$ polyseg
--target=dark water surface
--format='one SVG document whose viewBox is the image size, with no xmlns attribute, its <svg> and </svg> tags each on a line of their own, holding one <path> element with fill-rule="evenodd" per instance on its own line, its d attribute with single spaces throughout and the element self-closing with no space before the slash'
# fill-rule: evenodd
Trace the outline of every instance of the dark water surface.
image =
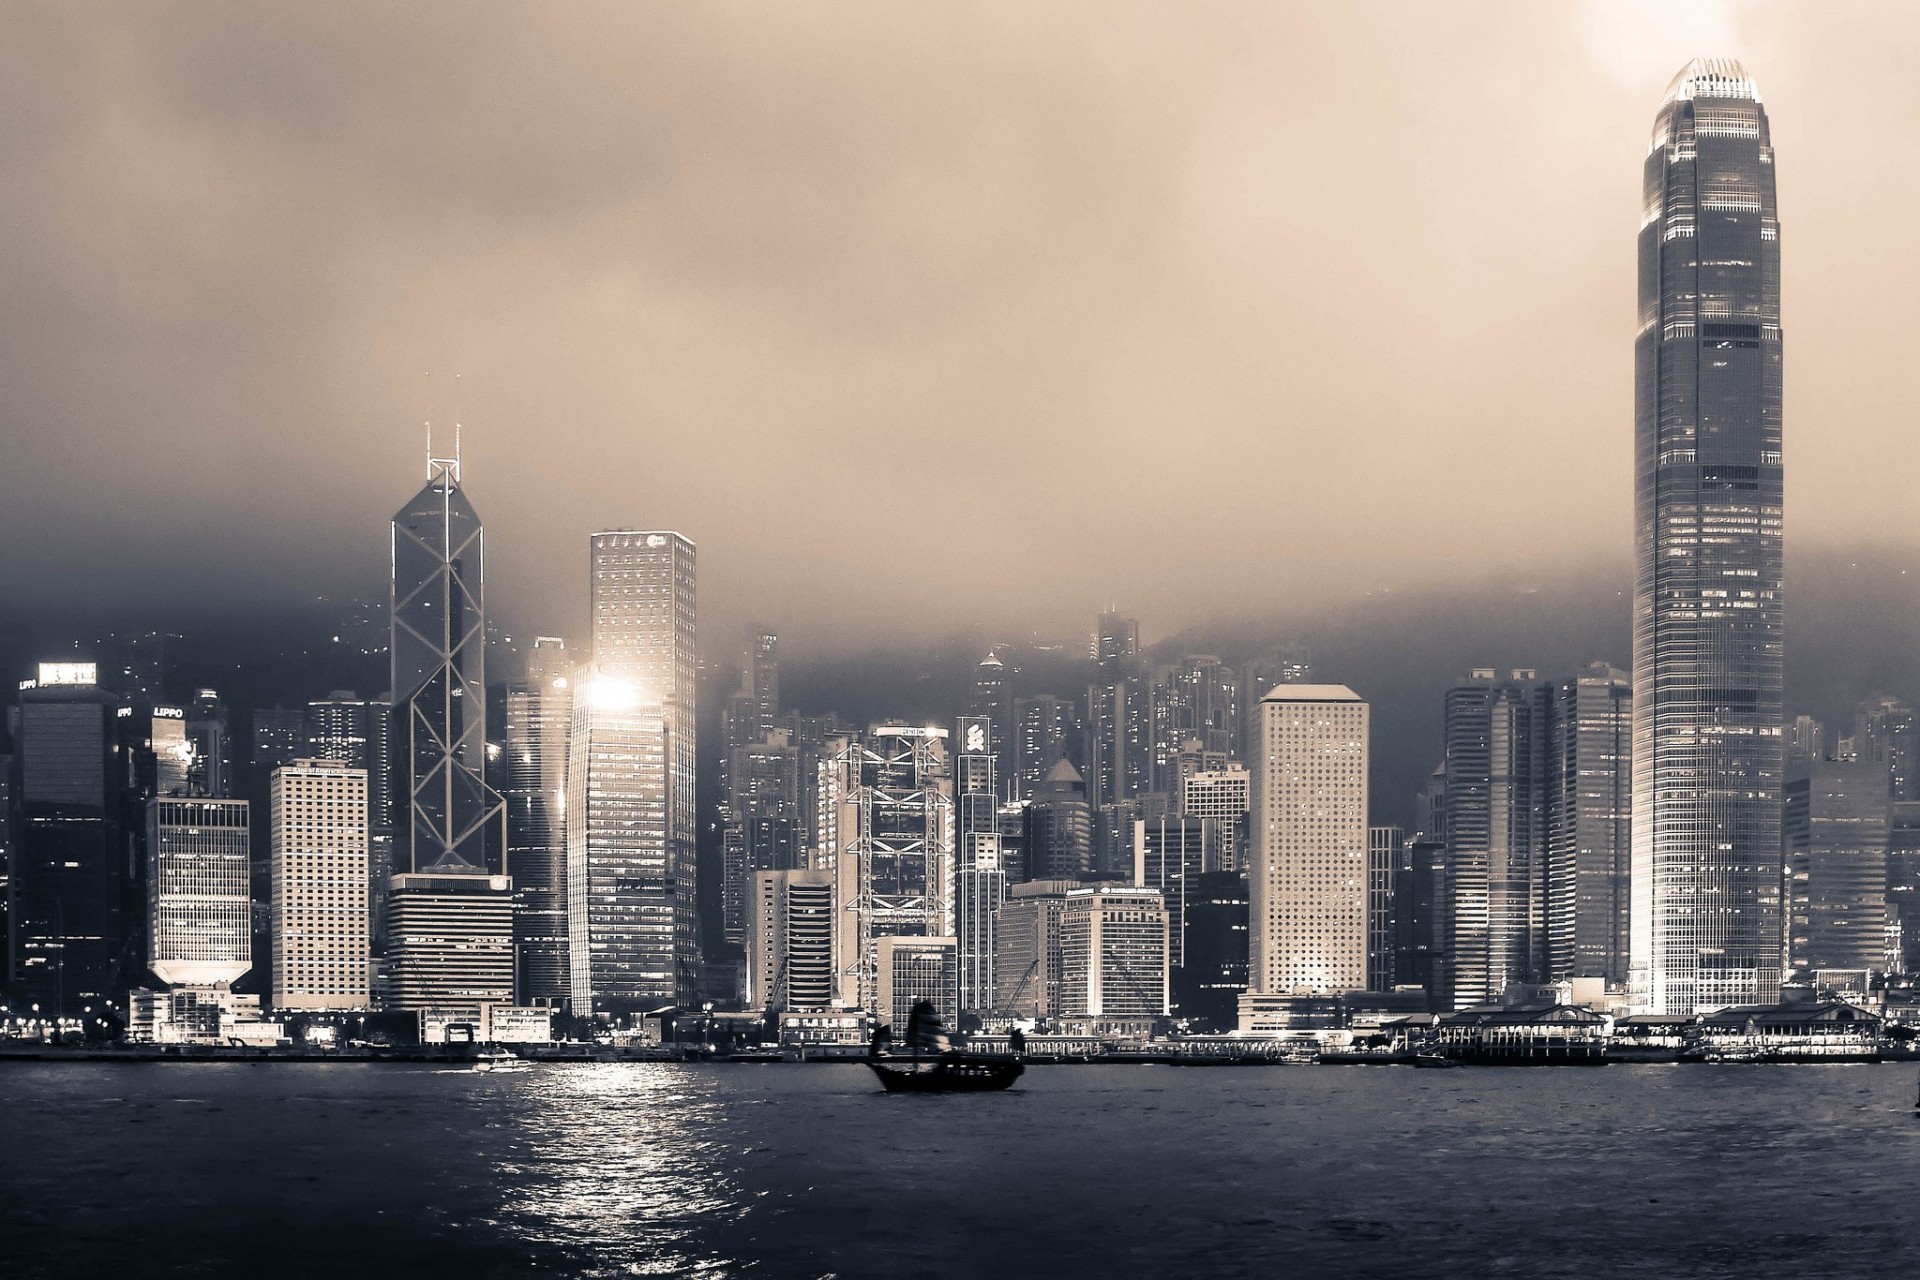
<svg viewBox="0 0 1920 1280">
<path fill-rule="evenodd" d="M 1177 1276 L 1913 1276 L 1920 1267 L 1920 1132 L 1911 1067 L 1609 1067 L 1603 1070 L 1304 1068 L 1037 1067 L 1004 1096 L 883 1096 L 862 1066 L 558 1064 L 494 1076 L 396 1065 L 0 1064 L 0 1274 L 8 1277 L 248 1275 Z"/>
</svg>

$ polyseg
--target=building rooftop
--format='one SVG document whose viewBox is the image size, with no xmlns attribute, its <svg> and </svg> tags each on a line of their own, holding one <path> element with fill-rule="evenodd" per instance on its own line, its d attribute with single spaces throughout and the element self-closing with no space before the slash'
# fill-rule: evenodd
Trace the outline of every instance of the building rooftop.
<svg viewBox="0 0 1920 1280">
<path fill-rule="evenodd" d="M 1357 702 L 1364 700 L 1347 686 L 1328 684 L 1282 684 L 1276 686 L 1263 697 L 1262 701 L 1324 701 Z"/>
<path fill-rule="evenodd" d="M 1737 98 L 1761 102 L 1761 96 L 1753 79 L 1736 59 L 1696 57 L 1678 73 L 1668 87 L 1662 105 L 1701 98 Z"/>
</svg>

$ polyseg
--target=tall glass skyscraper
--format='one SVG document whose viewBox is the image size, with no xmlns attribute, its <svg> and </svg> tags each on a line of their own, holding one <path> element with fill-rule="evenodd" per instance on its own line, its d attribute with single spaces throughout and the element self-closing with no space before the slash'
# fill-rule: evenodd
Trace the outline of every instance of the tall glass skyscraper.
<svg viewBox="0 0 1920 1280">
<path fill-rule="evenodd" d="M 700 939 L 696 912 L 695 807 L 696 560 L 692 540 L 671 531 L 616 530 L 593 534 L 590 545 L 591 663 L 576 694 L 569 752 L 567 895 L 572 998 L 576 1015 L 624 1014 L 662 1003 L 692 1000 L 700 977 Z"/>
<path fill-rule="evenodd" d="M 506 844 L 504 804 L 486 780 L 486 711 L 483 528 L 460 485 L 458 460 L 432 459 L 426 486 L 393 517 L 392 529 L 391 660 L 393 711 L 392 760 L 396 839 L 384 924 L 385 1002 L 395 1009 L 456 1008 L 476 1011 L 482 1002 L 511 1002 L 514 986 L 511 881 L 501 870 Z"/>
<path fill-rule="evenodd" d="M 503 806 L 484 780 L 486 699 L 483 531 L 480 519 L 460 486 L 458 461 L 430 460 L 428 484 L 392 518 L 391 664 L 394 717 L 395 802 L 406 810 L 399 822 L 396 871 L 483 874 L 504 848 Z"/>
<path fill-rule="evenodd" d="M 1781 968 L 1782 642 L 1782 364 L 1778 225 L 1768 120 L 1752 78 L 1733 60 L 1695 60 L 1674 79 L 1656 116 L 1645 172 L 1643 223 L 1639 238 L 1639 328 L 1636 343 L 1636 582 L 1634 633 L 1631 979 L 1650 1009 L 1674 1014 L 1777 999 Z"/>
<path fill-rule="evenodd" d="M 502 701 L 504 745 L 503 794 L 507 809 L 507 869 L 515 888 L 514 922 L 518 998 L 524 1003 L 562 1004 L 571 994 L 566 905 L 567 865 L 566 823 L 568 744 L 573 715 L 572 661 L 561 638 L 536 637 L 525 679 L 507 684 Z"/>
</svg>

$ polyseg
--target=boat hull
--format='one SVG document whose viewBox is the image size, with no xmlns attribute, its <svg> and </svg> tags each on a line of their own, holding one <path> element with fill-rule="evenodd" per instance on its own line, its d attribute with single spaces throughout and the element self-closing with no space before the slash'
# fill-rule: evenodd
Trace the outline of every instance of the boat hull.
<svg viewBox="0 0 1920 1280">
<path fill-rule="evenodd" d="M 1016 1058 L 952 1055 L 918 1062 L 870 1059 L 868 1064 L 887 1092 L 918 1093 L 997 1091 L 1009 1088 L 1024 1072 L 1024 1063 Z"/>
</svg>

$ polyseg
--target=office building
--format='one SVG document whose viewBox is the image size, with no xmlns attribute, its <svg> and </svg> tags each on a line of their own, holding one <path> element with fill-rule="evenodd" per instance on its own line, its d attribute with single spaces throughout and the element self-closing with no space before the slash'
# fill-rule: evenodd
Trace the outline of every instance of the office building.
<svg viewBox="0 0 1920 1280">
<path fill-rule="evenodd" d="M 1185 920 L 1188 901 L 1200 876 L 1218 868 L 1218 835 L 1212 820 L 1187 815 L 1162 815 L 1150 821 L 1138 819 L 1134 824 L 1132 884 L 1159 892 L 1168 923 L 1168 963 L 1176 969 L 1184 966 Z"/>
<path fill-rule="evenodd" d="M 1153 889 L 1105 884 L 1073 888 L 1067 892 L 1059 921 L 1062 1017 L 1149 1018 L 1166 1016 L 1169 1012 L 1168 917 L 1159 892 Z"/>
<path fill-rule="evenodd" d="M 484 527 L 461 486 L 458 459 L 429 459 L 427 484 L 393 517 L 390 597 L 391 775 L 394 846 L 378 933 L 385 959 L 386 1003 L 399 1010 L 433 1010 L 449 995 L 458 1008 L 478 1008 L 467 996 L 477 990 L 505 1005 L 513 1000 L 510 884 L 503 870 L 506 848 L 505 805 L 488 780 Z M 505 982 L 494 950 L 500 920 L 505 920 Z"/>
<path fill-rule="evenodd" d="M 573 938 L 576 1004 L 581 998 L 580 978 L 608 963 L 626 975 L 614 982 L 625 1000 L 690 1001 L 699 989 L 701 950 L 696 904 L 695 801 L 697 640 L 697 568 L 694 542 L 672 531 L 617 530 L 595 533 L 590 540 L 591 689 L 597 692 L 584 703 L 585 724 L 576 718 L 576 743 L 585 741 L 595 766 L 589 781 L 609 820 L 639 826 L 608 831 L 601 815 L 577 810 L 569 816 L 569 838 L 577 855 L 603 845 L 631 867 L 625 875 L 585 885 L 587 913 L 576 916 Z M 620 895 L 623 906 L 593 901 L 610 892 Z M 585 824 L 579 832 L 572 830 L 576 816 Z"/>
<path fill-rule="evenodd" d="M 568 758 L 567 811 L 567 897 L 571 999 L 575 1015 L 628 1016 L 691 997 L 691 978 L 680 949 L 678 870 L 668 836 L 669 789 L 668 737 L 659 705 L 641 702 L 638 684 L 589 672 L 577 688 Z"/>
<path fill-rule="evenodd" d="M 1248 988 L 1249 944 L 1249 899 L 1246 875 L 1235 871 L 1208 871 L 1195 878 L 1189 885 L 1181 947 L 1184 963 L 1171 969 L 1172 1012 L 1194 1032 L 1213 1034 L 1231 1032 L 1237 1025 L 1239 998 Z"/>
<path fill-rule="evenodd" d="M 1448 880 L 1450 864 L 1445 843 L 1420 833 L 1403 841 L 1395 869 L 1393 918 L 1394 930 L 1393 982 L 1396 987 L 1418 986 L 1426 990 L 1428 1012 L 1451 1012 L 1455 1007 L 1451 954 L 1454 917 Z"/>
<path fill-rule="evenodd" d="M 1026 874 L 1033 879 L 1079 878 L 1093 870 L 1093 813 L 1085 780 L 1070 762 L 1062 758 L 1053 765 L 1028 799 L 1026 837 Z"/>
<path fill-rule="evenodd" d="M 396 871 L 487 876 L 504 852 L 504 808 L 483 777 L 487 750 L 483 525 L 460 485 L 458 460 L 430 460 L 427 484 L 393 517 L 390 664 L 393 698 L 392 750 L 396 816 Z"/>
<path fill-rule="evenodd" d="M 995 995 L 993 1014 L 998 1017 L 1031 1021 L 1055 1018 L 1062 1010 L 1061 984 L 1063 980 L 1060 923 L 1068 893 L 1081 884 L 1074 879 L 1040 879 L 1013 884 L 996 918 Z"/>
<path fill-rule="evenodd" d="M 792 744 L 790 730 L 779 728 L 766 730 L 760 740 L 735 746 L 726 751 L 725 791 L 721 807 L 723 918 L 726 941 L 743 946 L 746 936 L 750 892 L 754 876 L 763 871 L 796 869 L 808 865 L 805 818 L 802 806 L 802 751 Z"/>
<path fill-rule="evenodd" d="M 328 760 L 367 771 L 368 817 L 369 907 L 375 955 L 385 950 L 383 936 L 387 897 L 395 867 L 395 837 L 391 790 L 393 706 L 386 698 L 366 698 L 351 690 L 334 690 L 324 698 L 311 700 L 306 707 L 303 757 Z"/>
<path fill-rule="evenodd" d="M 387 920 L 387 1004 L 390 1009 L 432 1013 L 460 1020 L 478 1020 L 485 1005 L 513 1006 L 515 991 L 514 897 L 509 877 L 426 872 L 395 875 Z"/>
<path fill-rule="evenodd" d="M 1600 661 L 1554 685 L 1548 718 L 1547 863 L 1545 917 L 1547 979 L 1601 978 L 1611 987 L 1624 987 L 1628 979 L 1628 936 L 1630 919 L 1632 686 L 1630 676 Z"/>
<path fill-rule="evenodd" d="M 946 728 L 885 724 L 846 740 L 839 754 L 826 763 L 834 776 L 828 790 L 838 801 L 832 828 L 839 919 L 836 930 L 836 972 L 842 1004 L 879 1013 L 879 939 L 889 936 L 954 939 L 954 807 Z"/>
<path fill-rule="evenodd" d="M 930 1003 L 939 1014 L 945 1027 L 953 1028 L 957 1021 L 958 960 L 956 939 L 947 937 L 889 935 L 876 938 L 876 993 L 873 1009 L 876 1020 L 893 1028 L 896 1035 L 904 1035 L 913 1006 L 922 1001 Z"/>
<path fill-rule="evenodd" d="M 304 708 L 256 707 L 252 712 L 252 725 L 250 763 L 256 775 L 263 778 L 274 770 L 306 755 L 306 712 Z"/>
<path fill-rule="evenodd" d="M 191 753 L 191 761 L 188 791 L 191 795 L 216 798 L 228 798 L 234 795 L 237 784 L 229 712 L 216 690 L 201 687 L 185 709 L 185 729 Z"/>
<path fill-rule="evenodd" d="M 1454 920 L 1452 926 L 1455 1002 L 1462 1008 L 1498 1000 L 1510 984 L 1543 982 L 1546 969 L 1544 916 L 1546 859 L 1547 727 L 1548 687 L 1530 670 L 1497 671 L 1480 667 L 1450 687 L 1445 694 L 1445 827 Z"/>
<path fill-rule="evenodd" d="M 22 682 L 14 715 L 12 892 L 10 961 L 12 980 L 26 1001 L 71 1015 L 93 1005 L 117 1001 L 137 978 L 144 949 L 141 944 L 142 901 L 129 852 L 143 862 L 144 824 L 130 780 L 137 776 L 144 735 L 131 732 L 132 717 L 121 718 L 119 698 L 99 684 L 97 664 L 86 662 L 39 663 L 37 678 Z"/>
<path fill-rule="evenodd" d="M 500 791 L 506 811 L 506 872 L 513 885 L 513 927 L 518 981 L 517 1002 L 523 1006 L 564 1004 L 571 996 L 567 906 L 567 793 L 568 744 L 574 715 L 573 665 L 560 637 L 536 636 L 523 679 L 507 684 L 501 702 L 502 761 Z"/>
<path fill-rule="evenodd" d="M 976 668 L 968 705 L 968 717 L 986 721 L 996 786 L 1007 782 L 1014 772 L 1014 741 L 1013 702 L 1010 691 L 1009 674 L 997 651 L 991 650 Z"/>
<path fill-rule="evenodd" d="M 193 748 L 187 734 L 185 709 L 177 706 L 152 705 L 143 708 L 148 732 L 145 748 L 151 756 L 153 774 L 150 789 L 156 795 L 189 795 L 194 756 Z"/>
<path fill-rule="evenodd" d="M 192 797 L 157 796 L 148 802 L 146 890 L 147 966 L 167 986 L 209 987 L 232 984 L 252 967 L 250 871 L 250 808 L 245 800 Z"/>
<path fill-rule="evenodd" d="M 1062 758 L 1070 761 L 1083 770 L 1086 762 L 1082 707 L 1075 702 L 1048 693 L 1015 699 L 1016 736 L 1014 753 L 1016 775 L 1012 798 L 1018 800 L 1030 796 L 1049 770 Z"/>
<path fill-rule="evenodd" d="M 1847 971 L 1862 975 L 1888 969 L 1890 772 L 1887 760 L 1828 759 L 1790 765 L 1786 787 L 1788 963 L 1798 981 L 1814 981 L 1822 971 Z"/>
<path fill-rule="evenodd" d="M 1267 996 L 1339 994 L 1365 988 L 1367 935 L 1366 884 L 1369 707 L 1345 685 L 1278 685 L 1260 701 L 1259 751 L 1250 764 L 1254 780 L 1253 838 L 1250 844 L 1250 991 Z"/>
<path fill-rule="evenodd" d="M 1782 787 L 1782 350 L 1779 231 L 1769 123 L 1754 82 L 1736 61 L 1700 59 L 1678 73 L 1658 110 L 1644 169 L 1644 213 L 1639 238 L 1639 330 L 1636 342 L 1636 577 L 1633 648 L 1631 981 L 1647 1009 L 1677 1015 L 1777 1000 L 1781 975 Z"/>
<path fill-rule="evenodd" d="M 1368 829 L 1367 882 L 1367 990 L 1375 992 L 1388 992 L 1394 988 L 1395 932 L 1394 897 L 1404 833 L 1398 826 L 1375 826 Z"/>
<path fill-rule="evenodd" d="M 366 772 L 330 761 L 299 759 L 275 769 L 270 777 L 269 808 L 271 839 L 271 1004 L 278 1010 L 358 1010 L 368 1008 L 370 993 L 370 935 L 368 907 Z"/>
<path fill-rule="evenodd" d="M 1000 829 L 999 772 L 993 721 L 983 714 L 960 718 L 954 735 L 958 750 L 953 759 L 955 831 L 955 881 L 954 910 L 959 972 L 959 1008 L 968 1011 L 987 1011 L 993 1002 L 994 918 L 1007 892 L 1008 879 L 1003 857 Z"/>
<path fill-rule="evenodd" d="M 794 869 L 757 872 L 753 877 L 749 928 L 746 939 L 747 959 L 745 1000 L 748 1008 L 779 1012 L 821 1012 L 832 1008 L 836 994 L 833 943 L 835 921 L 834 876 L 830 871 Z"/>
<path fill-rule="evenodd" d="M 1182 777 L 1178 802 L 1180 811 L 1190 816 L 1213 820 L 1219 844 L 1218 862 L 1219 870 L 1242 870 L 1244 847 L 1248 838 L 1252 788 L 1251 773 L 1242 765 L 1229 763 L 1223 767 L 1189 772 Z"/>
</svg>

